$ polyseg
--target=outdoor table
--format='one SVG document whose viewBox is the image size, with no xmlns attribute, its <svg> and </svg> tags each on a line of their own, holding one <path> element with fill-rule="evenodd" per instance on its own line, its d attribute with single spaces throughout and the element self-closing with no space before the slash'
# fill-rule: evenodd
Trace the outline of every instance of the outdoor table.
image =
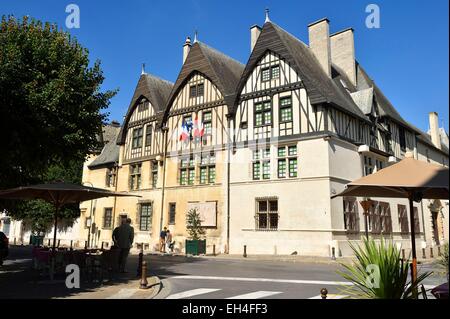
<svg viewBox="0 0 450 319">
<path fill-rule="evenodd" d="M 443 284 L 442 284 L 432 289 L 431 292 L 437 299 L 448 299 L 449 295 L 449 286 L 448 282 Z"/>
</svg>

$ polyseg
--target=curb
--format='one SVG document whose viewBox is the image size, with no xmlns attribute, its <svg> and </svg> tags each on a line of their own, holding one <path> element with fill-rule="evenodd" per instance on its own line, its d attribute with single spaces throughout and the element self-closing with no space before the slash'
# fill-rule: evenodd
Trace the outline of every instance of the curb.
<svg viewBox="0 0 450 319">
<path fill-rule="evenodd" d="M 152 276 L 151 279 L 152 279 L 156 282 L 152 284 L 151 285 L 152 292 L 149 297 L 145 297 L 145 299 L 158 299 L 157 296 L 159 295 L 163 288 L 163 285 L 160 278 L 157 276 Z"/>
<path fill-rule="evenodd" d="M 160 288 L 158 294 L 152 299 L 166 299 L 170 294 L 172 290 L 172 288 L 170 282 L 166 279 L 162 279 L 160 282 Z"/>
</svg>

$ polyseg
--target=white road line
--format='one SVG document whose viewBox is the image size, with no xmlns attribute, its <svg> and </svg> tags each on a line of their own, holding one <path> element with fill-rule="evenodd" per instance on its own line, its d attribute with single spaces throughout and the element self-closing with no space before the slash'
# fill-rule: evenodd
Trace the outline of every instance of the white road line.
<svg viewBox="0 0 450 319">
<path fill-rule="evenodd" d="M 335 286 L 344 285 L 354 285 L 350 282 L 328 281 L 304 280 L 298 280 L 280 279 L 258 278 L 234 277 L 228 277 L 206 276 L 199 276 L 186 275 L 182 276 L 178 276 L 170 277 L 170 279 L 180 279 L 203 280 L 219 280 L 240 281 L 263 282 L 289 283 L 298 284 L 324 285 L 337 285 Z"/>
<path fill-rule="evenodd" d="M 328 294 L 326 299 L 343 299 L 349 296 L 345 295 L 331 294 L 330 294 Z M 308 299 L 322 299 L 321 295 L 317 295 L 319 296 L 315 296 Z"/>
<path fill-rule="evenodd" d="M 186 298 L 198 295 L 214 292 L 222 289 L 215 289 L 201 288 L 197 288 L 199 289 L 195 289 L 186 291 L 179 293 L 173 294 L 168 296 L 166 299 L 179 299 Z"/>
<path fill-rule="evenodd" d="M 269 291 L 256 291 L 256 292 L 239 295 L 227 298 L 225 299 L 257 299 L 266 297 L 282 293 L 283 292 Z"/>
<path fill-rule="evenodd" d="M 117 293 L 111 296 L 106 298 L 107 299 L 127 299 L 131 297 L 134 293 L 138 291 L 138 289 L 134 288 L 130 288 L 126 289 L 122 289 Z"/>
</svg>

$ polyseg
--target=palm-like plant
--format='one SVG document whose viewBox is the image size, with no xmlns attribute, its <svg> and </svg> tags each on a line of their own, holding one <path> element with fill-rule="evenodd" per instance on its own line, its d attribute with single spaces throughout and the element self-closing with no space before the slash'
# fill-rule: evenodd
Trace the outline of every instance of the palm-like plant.
<svg viewBox="0 0 450 319">
<path fill-rule="evenodd" d="M 445 272 L 447 276 L 447 282 L 449 279 L 449 244 L 448 242 L 443 245 L 443 250 L 442 255 L 438 260 L 438 265 L 442 267 Z"/>
<path fill-rule="evenodd" d="M 408 277 L 409 269 L 409 260 L 403 261 L 400 256 L 400 250 L 391 243 L 386 243 L 382 239 L 379 245 L 372 239 L 364 239 L 362 246 L 356 246 L 350 243 L 350 246 L 358 260 L 352 265 L 342 264 L 346 271 L 337 271 L 341 276 L 351 282 L 353 285 L 345 286 L 341 289 L 343 293 L 357 299 L 409 299 L 413 298 L 414 292 L 422 281 L 432 273 L 423 273 L 419 275 L 416 281 L 413 285 Z"/>
</svg>

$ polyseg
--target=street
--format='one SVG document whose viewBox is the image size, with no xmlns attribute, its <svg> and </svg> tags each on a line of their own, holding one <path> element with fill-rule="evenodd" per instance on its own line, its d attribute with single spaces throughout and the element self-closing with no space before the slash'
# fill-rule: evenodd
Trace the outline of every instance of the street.
<svg viewBox="0 0 450 319">
<path fill-rule="evenodd" d="M 316 262 L 308 260 L 282 261 L 259 259 L 255 257 L 246 259 L 238 256 L 194 257 L 159 255 L 147 255 L 143 258 L 148 262 L 148 276 L 161 278 L 161 290 L 152 298 L 163 299 L 259 299 L 267 298 L 280 299 L 299 299 L 320 298 L 320 290 L 325 287 L 329 292 L 328 299 L 336 299 L 345 297 L 340 290 L 343 285 L 347 284 L 336 272 L 340 267 L 339 262 L 318 258 Z M 117 299 L 140 298 L 150 298 L 150 295 L 141 295 L 136 280 L 137 255 L 130 256 L 127 268 L 129 273 L 111 283 L 107 283 L 101 288 L 97 284 L 83 282 L 79 289 L 67 289 L 62 277 L 51 283 L 31 269 L 31 247 L 11 247 L 10 256 L 0 270 L 0 298 L 112 298 Z M 436 273 L 425 281 L 426 289 L 431 288 L 445 281 L 442 275 Z M 419 270 L 432 270 L 432 265 L 420 265 Z"/>
</svg>

